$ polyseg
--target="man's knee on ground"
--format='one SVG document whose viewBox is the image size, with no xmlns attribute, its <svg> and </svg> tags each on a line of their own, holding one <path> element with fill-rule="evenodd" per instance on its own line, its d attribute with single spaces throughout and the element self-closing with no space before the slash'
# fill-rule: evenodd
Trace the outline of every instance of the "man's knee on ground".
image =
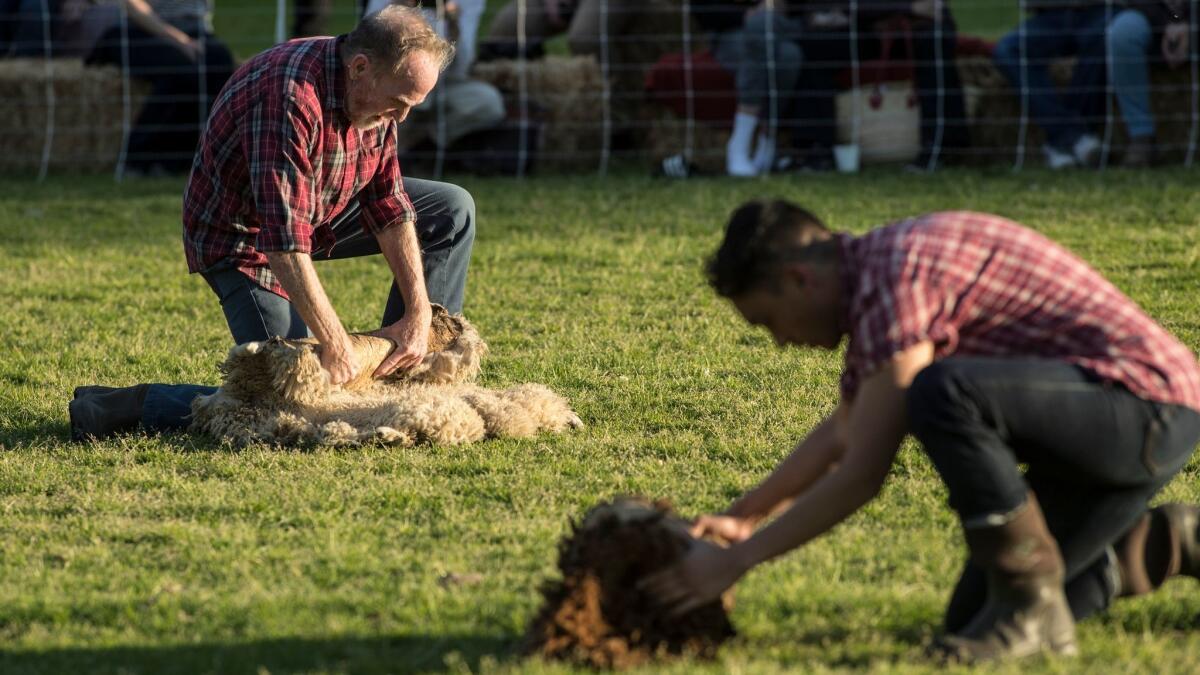
<svg viewBox="0 0 1200 675">
<path fill-rule="evenodd" d="M 454 185 L 446 191 L 445 200 L 446 208 L 453 216 L 458 229 L 468 228 L 473 230 L 476 210 L 474 198 L 467 189 Z"/>
</svg>

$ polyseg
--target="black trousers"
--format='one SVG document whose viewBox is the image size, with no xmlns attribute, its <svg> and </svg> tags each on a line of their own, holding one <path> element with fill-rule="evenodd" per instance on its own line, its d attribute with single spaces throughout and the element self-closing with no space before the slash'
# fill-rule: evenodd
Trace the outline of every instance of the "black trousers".
<svg viewBox="0 0 1200 675">
<path fill-rule="evenodd" d="M 1112 564 L 1106 550 L 1145 514 L 1150 499 L 1184 467 L 1200 438 L 1200 413 L 1189 408 L 1145 400 L 1072 364 L 1055 360 L 954 357 L 936 362 L 921 372 L 910 386 L 907 399 L 910 430 L 923 446 L 948 488 L 950 504 L 966 525 L 987 523 L 988 516 L 1006 514 L 1022 504 L 1028 489 L 1035 493 L 1066 563 L 1066 591 L 1077 619 L 1107 608 L 1113 596 Z M 985 600 L 984 572 L 969 563 L 951 600 L 946 627 L 953 631 L 972 617 Z M 1018 463 L 1028 466 L 1023 474 Z"/>
</svg>

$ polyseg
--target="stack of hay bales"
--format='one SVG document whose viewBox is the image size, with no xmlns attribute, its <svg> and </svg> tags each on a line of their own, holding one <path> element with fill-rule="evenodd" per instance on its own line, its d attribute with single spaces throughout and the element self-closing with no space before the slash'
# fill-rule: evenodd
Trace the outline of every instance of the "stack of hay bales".
<svg viewBox="0 0 1200 675">
<path fill-rule="evenodd" d="M 1003 163 L 1015 160 L 1019 140 L 1020 100 L 1017 92 L 989 58 L 983 57 L 959 58 L 959 66 L 964 86 L 967 90 L 973 149 L 972 155 L 981 163 Z M 1185 158 L 1191 125 L 1191 79 L 1187 68 L 1172 70 L 1157 67 L 1151 69 L 1151 106 L 1155 116 L 1161 161 L 1165 163 L 1180 163 Z M 1042 163 L 1040 148 L 1044 142 L 1044 133 L 1031 119 L 1026 136 L 1026 164 L 1036 166 Z M 1115 98 L 1112 102 L 1112 132 L 1113 152 L 1118 157 L 1128 138 Z M 1050 70 L 1055 85 L 1066 88 L 1070 80 L 1075 59 L 1062 59 L 1052 64 Z M 1103 133 L 1104 119 L 1099 119 L 1093 125 L 1097 133 Z"/>
<path fill-rule="evenodd" d="M 13 171 L 37 170 L 41 165 L 46 135 L 52 124 L 53 132 L 49 161 L 50 168 L 84 171 L 113 170 L 119 156 L 123 135 L 123 86 L 120 69 L 107 66 L 86 66 L 78 59 L 34 59 L 0 60 L 0 118 L 6 121 L 0 133 L 0 170 Z M 130 80 L 130 120 L 138 115 L 147 87 L 135 80 Z M 47 90 L 48 80 L 52 87 L 54 98 L 53 116 L 50 112 Z"/>
</svg>

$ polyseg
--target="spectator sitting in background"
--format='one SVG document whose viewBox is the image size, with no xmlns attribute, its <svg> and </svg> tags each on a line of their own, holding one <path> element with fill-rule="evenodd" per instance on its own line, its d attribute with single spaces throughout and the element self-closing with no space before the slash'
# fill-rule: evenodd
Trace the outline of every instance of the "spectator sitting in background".
<svg viewBox="0 0 1200 675">
<path fill-rule="evenodd" d="M 1103 84 L 1106 76 L 1106 42 L 1127 44 L 1132 39 L 1127 32 L 1136 25 L 1131 21 L 1113 22 L 1122 12 L 1106 3 L 1093 0 L 1027 0 L 1025 5 L 1035 13 L 998 42 L 994 54 L 996 65 L 1023 96 L 1027 96 L 1032 120 L 1045 131 L 1046 139 L 1043 149 L 1049 168 L 1060 169 L 1081 165 L 1094 167 L 1100 160 L 1101 144 L 1097 136 L 1089 131 L 1088 122 L 1097 115 L 1104 102 Z M 1049 73 L 1050 61 L 1072 55 L 1078 57 L 1066 95 L 1059 95 Z M 1121 87 L 1114 82 L 1121 97 Z"/>
<path fill-rule="evenodd" d="M 106 30 L 86 58 L 87 63 L 127 66 L 131 75 L 149 82 L 152 88 L 130 134 L 126 150 L 126 170 L 135 175 L 185 173 L 190 169 L 197 142 L 213 102 L 233 70 L 233 58 L 228 48 L 211 33 L 211 0 L 121 0 L 129 21 L 124 27 L 120 23 L 122 14 L 116 14 L 117 23 Z"/>
<path fill-rule="evenodd" d="M 1189 3 L 1185 0 L 1132 0 L 1129 8 L 1118 12 L 1106 28 L 1111 64 L 1111 81 L 1129 138 L 1121 165 L 1131 168 L 1147 167 L 1155 161 L 1157 151 L 1155 122 L 1150 107 L 1149 58 L 1157 53 L 1170 68 L 1177 68 L 1188 60 L 1190 39 Z"/>
<path fill-rule="evenodd" d="M 525 0 L 525 58 L 538 58 L 544 53 L 543 44 L 545 40 L 565 32 L 569 50 L 573 55 L 599 55 L 600 48 L 602 0 Z M 494 16 L 486 38 L 480 46 L 481 59 L 514 58 L 519 57 L 519 0 L 511 0 Z M 628 25 L 638 4 L 627 0 L 607 0 L 607 32 L 610 37 L 620 34 Z"/>
<path fill-rule="evenodd" d="M 468 77 L 475 55 L 475 37 L 485 5 L 484 0 L 452 0 L 444 5 L 445 17 L 441 22 L 434 9 L 427 7 L 422 12 L 441 36 L 456 44 L 455 56 L 430 96 L 423 103 L 412 110 L 406 123 L 398 127 L 398 146 L 402 152 L 428 140 L 446 149 L 470 134 L 492 128 L 506 120 L 506 112 L 503 97 L 498 89 L 491 84 Z M 418 6 L 422 3 L 416 0 L 371 0 L 366 9 L 369 15 L 391 4 Z"/>
</svg>

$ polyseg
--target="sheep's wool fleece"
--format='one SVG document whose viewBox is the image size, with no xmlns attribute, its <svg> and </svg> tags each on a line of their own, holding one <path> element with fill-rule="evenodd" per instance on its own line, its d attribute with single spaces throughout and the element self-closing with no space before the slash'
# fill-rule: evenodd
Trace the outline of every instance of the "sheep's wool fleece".
<svg viewBox="0 0 1200 675">
<path fill-rule="evenodd" d="M 487 348 L 474 327 L 462 317 L 448 314 L 444 308 L 435 306 L 428 354 L 417 367 L 379 380 L 370 375 L 393 349 L 393 343 L 385 338 L 356 334 L 351 336 L 359 369 L 356 379 L 339 387 L 331 385 L 320 363 L 320 345 L 313 339 L 297 340 L 278 338 L 234 346 L 221 368 L 225 381 L 217 393 L 194 400 L 192 428 L 238 446 L 255 443 L 286 445 L 352 445 L 371 442 L 409 446 L 416 443 L 461 444 L 492 437 L 530 437 L 542 431 L 558 432 L 583 426 L 565 399 L 541 384 L 522 384 L 498 391 L 473 385 Z"/>
<path fill-rule="evenodd" d="M 677 562 L 695 543 L 687 523 L 674 513 L 666 502 L 633 497 L 623 497 L 592 507 L 559 544 L 558 568 L 562 579 L 546 582 L 541 588 L 543 603 L 527 629 L 523 649 L 526 654 L 598 668 L 623 669 L 678 655 L 714 658 L 718 647 L 735 633 L 727 614 L 732 605 L 731 593 L 676 618 L 666 614 L 661 606 L 636 586 L 646 575 Z"/>
</svg>

